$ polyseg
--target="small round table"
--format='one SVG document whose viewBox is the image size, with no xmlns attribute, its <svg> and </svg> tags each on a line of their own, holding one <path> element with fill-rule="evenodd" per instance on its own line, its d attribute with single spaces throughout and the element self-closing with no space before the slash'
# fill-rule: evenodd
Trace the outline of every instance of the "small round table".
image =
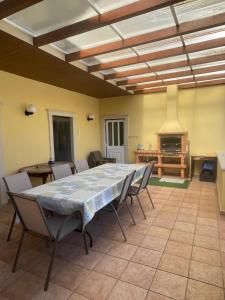
<svg viewBox="0 0 225 300">
<path fill-rule="evenodd" d="M 27 172 L 30 178 L 31 177 L 41 178 L 44 185 L 47 181 L 49 175 L 53 175 L 52 174 L 51 166 L 57 165 L 60 164 L 64 164 L 69 163 L 73 172 L 74 172 L 74 164 L 71 162 L 56 162 L 55 164 L 49 165 L 48 163 L 38 164 L 21 168 L 20 170 L 19 168 L 19 172 Z"/>
</svg>

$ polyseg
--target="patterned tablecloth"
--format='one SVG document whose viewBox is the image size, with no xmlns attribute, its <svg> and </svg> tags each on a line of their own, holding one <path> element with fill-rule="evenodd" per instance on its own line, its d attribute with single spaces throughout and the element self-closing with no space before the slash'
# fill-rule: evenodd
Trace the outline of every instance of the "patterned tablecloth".
<svg viewBox="0 0 225 300">
<path fill-rule="evenodd" d="M 145 165 L 139 164 L 105 164 L 100 166 L 59 180 L 39 186 L 23 192 L 26 195 L 34 197 L 38 200 L 42 207 L 52 210 L 60 214 L 68 215 L 78 210 L 83 214 L 83 225 L 85 226 L 94 216 L 96 212 L 109 203 L 118 196 L 120 195 L 125 177 L 136 169 L 134 182 L 138 181 L 144 173 Z"/>
</svg>

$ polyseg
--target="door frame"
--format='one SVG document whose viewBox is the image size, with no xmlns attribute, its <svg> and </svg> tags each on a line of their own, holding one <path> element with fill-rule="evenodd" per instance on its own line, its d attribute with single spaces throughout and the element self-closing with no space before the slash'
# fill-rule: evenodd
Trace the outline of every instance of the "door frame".
<svg viewBox="0 0 225 300">
<path fill-rule="evenodd" d="M 115 120 L 124 119 L 124 138 L 125 156 L 125 163 L 129 162 L 128 161 L 128 129 L 129 131 L 128 124 L 128 116 L 126 115 L 105 115 L 107 116 L 102 116 L 101 119 L 102 137 L 102 148 L 104 156 L 106 156 L 106 138 L 105 125 L 105 121 L 108 120 Z"/>
<path fill-rule="evenodd" d="M 50 158 L 51 156 L 52 160 L 55 160 L 54 141 L 53 124 L 53 116 L 69 117 L 72 121 L 72 136 L 71 134 L 72 142 L 72 152 L 73 160 L 75 160 L 76 154 L 76 140 L 75 136 L 76 130 L 76 117 L 75 113 L 69 112 L 60 111 L 56 110 L 47 109 L 49 126 L 49 130 L 50 148 Z"/>
<path fill-rule="evenodd" d="M 2 179 L 5 174 L 4 162 L 3 149 L 3 129 L 2 131 L 3 125 L 3 115 L 2 108 L 3 104 L 1 102 L 0 104 L 0 206 L 7 203 L 8 202 L 8 198 L 6 192 L 5 186 Z"/>
</svg>

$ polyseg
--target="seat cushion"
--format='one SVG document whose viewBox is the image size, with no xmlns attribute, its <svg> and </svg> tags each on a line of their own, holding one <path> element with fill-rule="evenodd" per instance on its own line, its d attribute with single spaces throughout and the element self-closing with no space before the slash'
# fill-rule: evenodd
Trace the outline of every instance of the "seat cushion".
<svg viewBox="0 0 225 300">
<path fill-rule="evenodd" d="M 130 196 L 139 194 L 138 193 L 138 191 L 139 187 L 135 186 L 130 186 L 128 190 L 128 195 Z"/>
<path fill-rule="evenodd" d="M 66 221 L 62 229 L 58 240 L 60 241 L 61 240 L 71 233 L 76 229 L 81 228 L 81 220 L 76 218 L 74 215 L 73 217 L 72 217 Z M 67 216 L 63 216 L 58 215 L 51 217 L 47 218 L 47 224 L 54 238 L 56 238 L 58 232 L 62 224 Z"/>
</svg>

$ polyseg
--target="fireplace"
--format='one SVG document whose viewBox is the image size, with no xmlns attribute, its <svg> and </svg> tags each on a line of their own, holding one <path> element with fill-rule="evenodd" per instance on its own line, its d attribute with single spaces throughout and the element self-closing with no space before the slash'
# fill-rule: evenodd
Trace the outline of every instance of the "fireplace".
<svg viewBox="0 0 225 300">
<path fill-rule="evenodd" d="M 178 153 L 176 152 L 181 152 L 181 143 L 182 143 L 181 139 L 181 135 L 170 135 L 168 136 L 161 136 L 160 139 L 160 151 L 165 152 L 173 152 Z"/>
</svg>

